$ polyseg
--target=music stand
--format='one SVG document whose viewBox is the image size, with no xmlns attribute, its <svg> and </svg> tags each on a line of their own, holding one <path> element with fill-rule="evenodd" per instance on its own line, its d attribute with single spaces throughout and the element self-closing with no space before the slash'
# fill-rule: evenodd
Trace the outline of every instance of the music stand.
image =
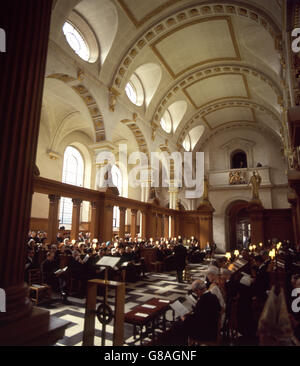
<svg viewBox="0 0 300 366">
<path fill-rule="evenodd" d="M 97 266 L 104 267 L 105 269 L 105 275 L 104 279 L 105 283 L 105 289 L 103 305 L 103 319 L 105 319 L 107 314 L 106 313 L 106 307 L 108 306 L 107 302 L 108 294 L 108 268 L 110 268 L 115 269 L 120 261 L 120 257 L 116 257 L 104 256 L 96 263 Z M 106 325 L 106 324 L 105 320 L 102 325 L 102 329 L 101 346 L 105 346 Z"/>
</svg>

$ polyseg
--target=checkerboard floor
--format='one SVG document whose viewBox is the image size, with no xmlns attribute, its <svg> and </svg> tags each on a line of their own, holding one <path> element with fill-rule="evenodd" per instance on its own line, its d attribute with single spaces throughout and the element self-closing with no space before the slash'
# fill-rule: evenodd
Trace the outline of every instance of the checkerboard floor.
<svg viewBox="0 0 300 366">
<path fill-rule="evenodd" d="M 190 287 L 190 283 L 178 283 L 176 279 L 176 271 L 171 272 L 159 273 L 153 273 L 147 274 L 147 278 L 134 283 L 126 283 L 125 308 L 125 312 L 129 311 L 134 307 L 141 304 L 154 297 L 171 300 L 176 300 L 186 295 L 187 291 Z M 57 346 L 78 346 L 82 345 L 82 340 L 84 323 L 85 303 L 85 299 L 69 297 L 70 305 L 65 305 L 60 302 L 54 302 L 49 305 L 44 307 L 50 310 L 50 314 L 65 320 L 69 322 L 64 338 L 58 341 Z M 195 279 L 203 279 L 205 276 L 205 272 L 209 263 L 203 264 L 189 264 L 191 278 L 191 282 Z M 101 345 L 101 330 L 102 326 L 96 317 L 95 328 L 95 334 L 94 345 Z M 133 330 L 132 325 L 124 323 L 124 337 L 126 344 L 133 340 L 132 334 Z M 113 320 L 106 328 L 106 346 L 112 345 L 113 329 Z M 112 309 L 114 309 L 114 301 L 113 292 L 109 292 L 108 302 Z M 103 297 L 97 297 L 97 307 L 101 302 Z M 167 319 L 171 319 L 171 310 L 167 314 Z"/>
</svg>

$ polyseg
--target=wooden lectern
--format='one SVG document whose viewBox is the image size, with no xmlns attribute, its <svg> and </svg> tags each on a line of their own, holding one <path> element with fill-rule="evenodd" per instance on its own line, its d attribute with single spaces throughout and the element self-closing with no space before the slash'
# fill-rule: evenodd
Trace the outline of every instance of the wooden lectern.
<svg viewBox="0 0 300 366">
<path fill-rule="evenodd" d="M 97 290 L 98 286 L 105 287 L 105 289 L 111 288 L 115 289 L 115 300 L 114 323 L 113 346 L 122 346 L 124 342 L 124 315 L 125 293 L 125 283 L 96 279 L 88 281 L 86 306 L 84 326 L 83 341 L 83 346 L 93 346 L 94 344 L 95 327 L 96 305 Z"/>
</svg>

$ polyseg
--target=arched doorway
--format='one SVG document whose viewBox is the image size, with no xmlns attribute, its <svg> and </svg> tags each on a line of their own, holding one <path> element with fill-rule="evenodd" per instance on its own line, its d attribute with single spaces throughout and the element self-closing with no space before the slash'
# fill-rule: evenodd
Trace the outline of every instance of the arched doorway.
<svg viewBox="0 0 300 366">
<path fill-rule="evenodd" d="M 235 150 L 231 155 L 231 169 L 236 169 L 247 168 L 247 156 L 245 152 L 241 150 Z"/>
<path fill-rule="evenodd" d="M 233 202 L 227 207 L 225 216 L 226 224 L 225 226 L 226 230 L 226 250 L 231 251 L 235 249 L 242 249 L 244 244 L 251 235 L 251 231 L 250 220 L 249 215 L 247 210 L 249 203 L 243 200 L 238 200 Z"/>
</svg>

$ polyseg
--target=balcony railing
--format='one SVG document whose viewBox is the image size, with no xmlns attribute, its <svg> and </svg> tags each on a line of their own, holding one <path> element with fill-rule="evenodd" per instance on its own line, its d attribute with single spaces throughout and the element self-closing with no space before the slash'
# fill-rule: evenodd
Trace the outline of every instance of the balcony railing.
<svg viewBox="0 0 300 366">
<path fill-rule="evenodd" d="M 261 186 L 271 186 L 272 184 L 270 178 L 270 167 L 266 166 L 265 167 L 249 168 L 212 171 L 209 172 L 209 185 L 215 188 L 228 187 L 240 187 L 247 186 L 251 177 L 254 172 L 258 172 L 262 179 Z"/>
</svg>

